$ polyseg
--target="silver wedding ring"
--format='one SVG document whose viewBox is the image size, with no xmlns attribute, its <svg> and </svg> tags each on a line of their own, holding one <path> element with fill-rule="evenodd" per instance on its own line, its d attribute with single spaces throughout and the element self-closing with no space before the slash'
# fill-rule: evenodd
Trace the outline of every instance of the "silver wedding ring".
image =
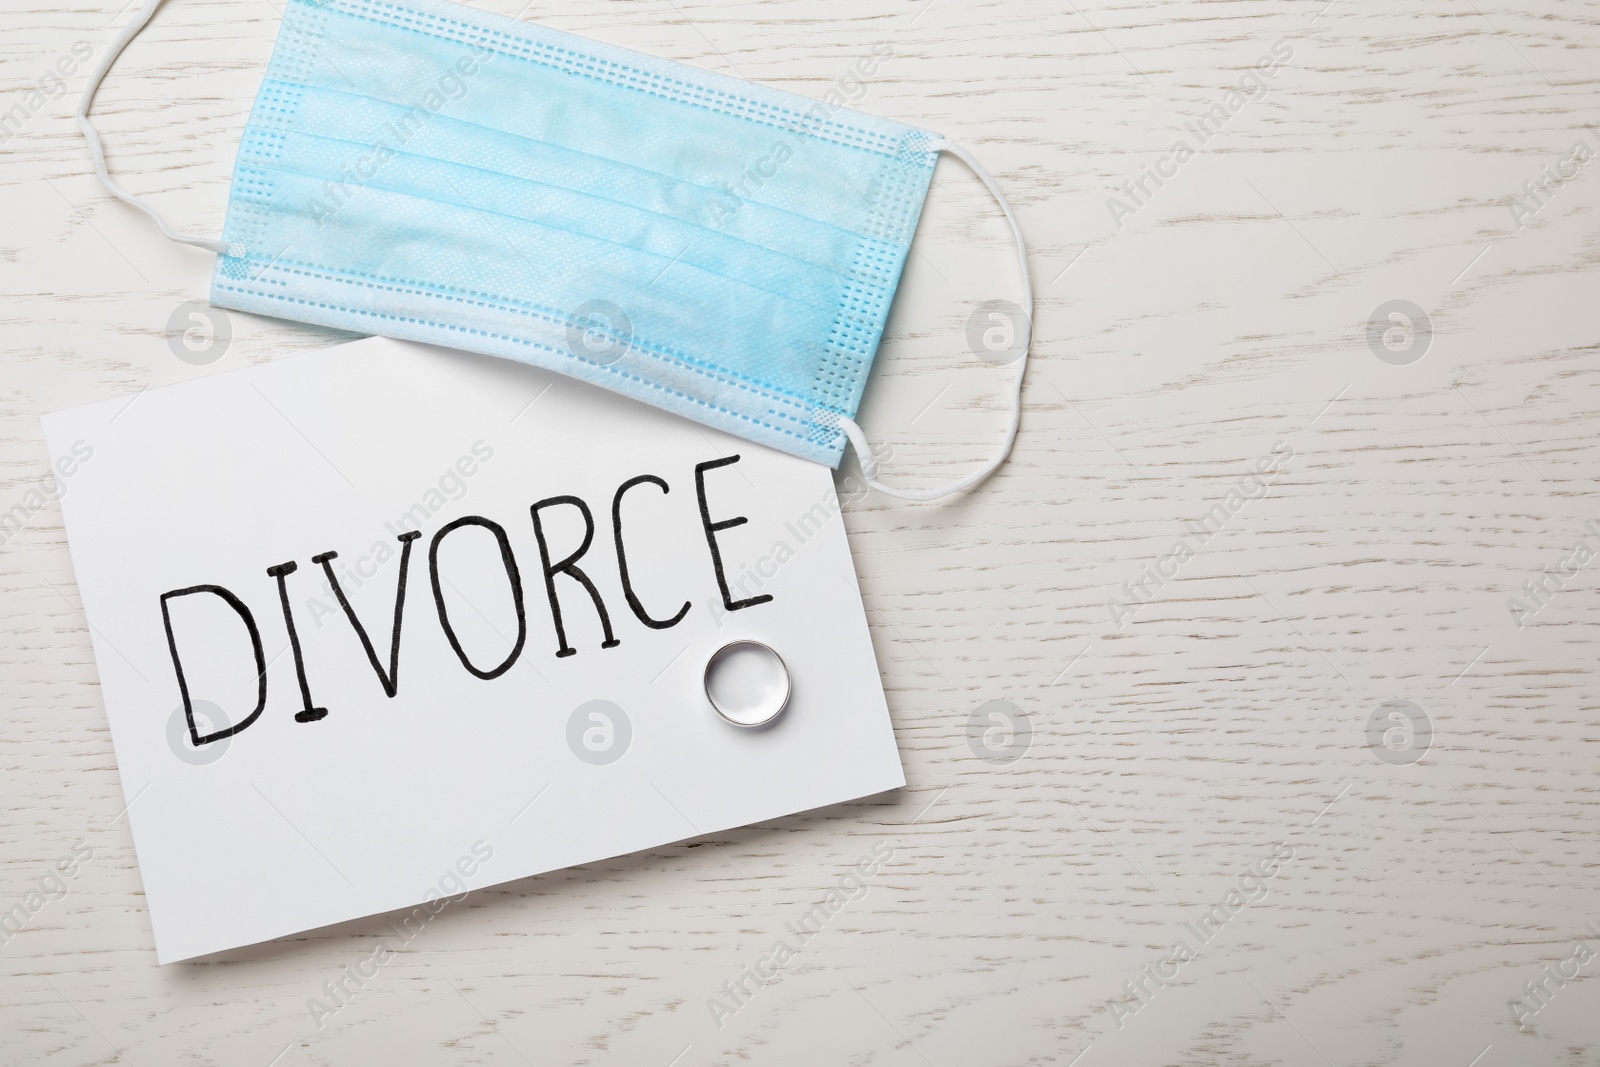
<svg viewBox="0 0 1600 1067">
<path fill-rule="evenodd" d="M 761 642 L 745 639 L 723 645 L 708 659 L 703 674 L 703 690 L 710 705 L 723 720 L 735 726 L 750 729 L 766 726 L 778 718 L 787 708 L 792 690 L 790 676 L 786 664 L 776 651 Z"/>
</svg>

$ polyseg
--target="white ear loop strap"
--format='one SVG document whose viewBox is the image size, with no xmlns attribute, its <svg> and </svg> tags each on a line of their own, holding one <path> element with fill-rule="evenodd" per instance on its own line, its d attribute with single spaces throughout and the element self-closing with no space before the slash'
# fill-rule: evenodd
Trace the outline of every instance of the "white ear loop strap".
<svg viewBox="0 0 1600 1067">
<path fill-rule="evenodd" d="M 1001 465 L 1009 453 L 1019 428 L 1021 409 L 1021 393 L 1031 341 L 1033 301 L 1026 245 L 1018 222 L 1006 198 L 991 174 L 964 147 L 940 138 L 930 146 L 930 150 L 950 152 L 964 162 L 974 174 L 982 180 L 1003 211 L 1015 238 L 1018 262 L 1023 280 L 1022 352 L 1011 388 L 1009 423 L 1003 444 L 993 458 L 972 474 L 945 485 L 925 490 L 901 489 L 888 486 L 877 480 L 878 464 L 864 432 L 852 418 L 840 417 L 840 424 L 857 454 L 865 480 L 871 488 L 900 499 L 923 501 L 936 499 L 962 491 L 982 481 Z"/>
<path fill-rule="evenodd" d="M 164 236 L 173 241 L 200 247 L 219 254 L 226 254 L 229 246 L 222 241 L 176 233 L 148 203 L 119 186 L 109 175 L 100 136 L 87 117 L 98 89 L 110 68 L 130 41 L 145 27 L 163 0 L 145 0 L 133 18 L 107 47 L 91 74 L 75 112 L 78 124 L 88 144 L 98 178 L 107 190 L 120 200 L 144 212 L 155 222 Z"/>
</svg>

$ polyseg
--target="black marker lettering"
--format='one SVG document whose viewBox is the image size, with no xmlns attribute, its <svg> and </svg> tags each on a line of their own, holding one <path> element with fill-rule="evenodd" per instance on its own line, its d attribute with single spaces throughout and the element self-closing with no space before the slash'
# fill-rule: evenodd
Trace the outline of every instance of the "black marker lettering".
<svg viewBox="0 0 1600 1067">
<path fill-rule="evenodd" d="M 379 661 L 367 632 L 354 612 L 333 571 L 330 561 L 339 555 L 335 550 L 313 557 L 312 563 L 322 565 L 334 593 L 356 633 L 387 696 L 391 698 L 396 697 L 398 686 L 398 661 L 400 645 L 403 607 L 405 600 L 411 542 L 421 537 L 420 531 L 411 531 L 398 536 L 402 545 L 392 630 L 389 666 L 387 673 Z"/>
<path fill-rule="evenodd" d="M 290 561 L 267 568 L 266 573 L 277 580 L 281 603 L 290 643 L 299 686 L 303 702 L 303 709 L 295 714 L 296 722 L 305 723 L 317 721 L 327 716 L 327 709 L 314 707 L 304 667 L 303 657 L 294 622 L 286 585 L 286 576 L 295 572 L 298 566 L 296 562 Z"/>
<path fill-rule="evenodd" d="M 628 604 L 638 619 L 652 629 L 664 629 L 672 627 L 683 619 L 691 605 L 687 600 L 674 617 L 666 621 L 657 621 L 648 615 L 633 589 L 631 584 L 622 535 L 621 508 L 622 499 L 627 490 L 642 483 L 650 483 L 658 486 L 665 495 L 670 491 L 665 481 L 652 475 L 641 475 L 624 482 L 616 491 L 612 507 L 613 531 L 622 587 Z"/>
<path fill-rule="evenodd" d="M 491 680 L 505 673 L 519 657 L 526 641 L 526 619 L 519 572 L 504 528 L 491 520 L 478 516 L 466 516 L 452 521 L 435 534 L 430 544 L 429 565 L 431 584 L 440 623 L 451 646 L 466 669 L 480 679 Z M 513 649 L 504 661 L 491 671 L 481 671 L 470 662 L 450 624 L 442 592 L 438 564 L 439 548 L 445 536 L 457 529 L 467 525 L 480 526 L 490 531 L 496 538 L 513 597 L 518 627 L 518 634 Z"/>
<path fill-rule="evenodd" d="M 725 610 L 730 612 L 772 601 L 772 594 L 764 594 L 737 601 L 732 600 L 725 575 L 724 567 L 716 537 L 716 533 L 742 525 L 749 521 L 748 517 L 742 516 L 716 522 L 711 520 L 706 498 L 704 476 L 707 471 L 733 464 L 740 460 L 740 455 L 735 455 L 697 464 L 695 468 L 696 488 L 701 519 Z"/>
<path fill-rule="evenodd" d="M 252 614 L 246 605 L 227 589 L 214 585 L 199 585 L 163 593 L 159 599 L 167 641 L 177 678 L 191 741 L 196 747 L 232 736 L 253 724 L 265 709 L 267 689 L 266 665 L 261 638 Z M 258 702 L 251 714 L 237 724 L 201 737 L 196 730 L 192 704 L 181 661 L 177 650 L 168 603 L 171 598 L 209 592 L 219 597 L 239 614 L 245 625 L 251 640 L 258 674 Z"/>
<path fill-rule="evenodd" d="M 613 635 L 607 611 L 599 592 L 585 573 L 576 564 L 592 544 L 594 525 L 588 506 L 579 498 L 574 496 L 557 496 L 540 501 L 531 507 L 532 520 L 543 566 L 544 579 L 558 641 L 557 658 L 575 655 L 577 650 L 567 645 L 563 624 L 560 604 L 553 577 L 559 573 L 565 573 L 579 582 L 587 591 L 597 610 L 604 634 L 602 649 L 616 647 L 621 643 Z M 540 510 L 557 505 L 573 505 L 579 509 L 585 524 L 584 538 L 578 549 L 556 564 L 552 565 L 540 517 Z"/>
</svg>

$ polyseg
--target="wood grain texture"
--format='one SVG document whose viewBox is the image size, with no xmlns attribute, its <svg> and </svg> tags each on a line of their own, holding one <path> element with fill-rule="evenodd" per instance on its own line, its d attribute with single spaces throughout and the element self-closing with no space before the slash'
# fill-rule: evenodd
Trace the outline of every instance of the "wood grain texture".
<svg viewBox="0 0 1600 1067">
<path fill-rule="evenodd" d="M 1519 1031 L 1508 1003 L 1584 941 L 1600 953 L 1598 559 L 1522 626 L 1506 604 L 1599 521 L 1600 168 L 1589 162 L 1519 229 L 1514 199 L 1583 139 L 1600 154 L 1600 6 L 1575 0 L 1363 0 L 1071 1 L 541 0 L 522 17 L 815 96 L 879 41 L 895 49 L 860 105 L 966 142 L 1007 188 L 1030 240 L 1038 309 L 1023 428 L 1009 464 L 978 491 L 944 505 L 861 501 L 845 514 L 910 785 L 897 793 L 487 890 L 442 914 L 320 1029 L 306 1003 L 369 951 L 384 927 L 378 918 L 159 970 L 58 506 L 49 503 L 1 548 L 0 910 L 20 902 L 77 840 L 94 851 L 69 887 L 0 948 L 0 1061 L 9 1064 L 819 1064 L 888 1065 L 1061 1064 L 1600 1065 L 1600 981 L 1548 983 L 1545 1004 Z M 204 295 L 211 257 L 169 245 L 95 184 L 71 116 L 81 69 L 1 146 L 0 513 L 46 473 L 40 413 L 337 343 L 345 336 L 234 313 L 229 353 L 206 369 L 174 359 L 163 332 L 173 307 Z M 966 319 L 982 301 L 1017 297 L 1005 230 L 976 180 L 948 158 L 940 167 L 863 413 L 867 430 L 895 446 L 894 477 L 929 481 L 974 465 L 1000 432 L 1004 375 L 966 350 Z M 272 0 L 174 0 L 122 58 L 95 111 L 116 171 L 189 231 L 220 229 L 235 144 L 277 29 Z M 9 0 L 0 41 L 0 111 L 19 101 L 78 40 L 100 49 L 129 13 L 92 0 Z M 719 1028 L 706 1005 L 876 844 L 894 857 L 782 972 Z M 1276 44 L 1292 57 L 1141 205 L 1125 193 Z M 1127 618 L 1108 608 L 1276 448 L 1293 454 Z M 1126 989 L 1277 849 L 1291 853 L 1193 960 L 1133 1001 Z M 1376 359 L 1365 336 L 1374 309 L 1399 298 L 1424 308 L 1434 332 L 1424 358 L 1403 367 Z M 1382 763 L 1368 747 L 1368 717 L 1393 700 L 1413 701 L 1432 720 L 1432 750 L 1412 765 Z M 1034 732 L 1023 758 L 998 767 L 973 756 L 968 717 L 995 698 L 1023 708 Z M 482 0 L 511 15 L 522 0 Z"/>
</svg>

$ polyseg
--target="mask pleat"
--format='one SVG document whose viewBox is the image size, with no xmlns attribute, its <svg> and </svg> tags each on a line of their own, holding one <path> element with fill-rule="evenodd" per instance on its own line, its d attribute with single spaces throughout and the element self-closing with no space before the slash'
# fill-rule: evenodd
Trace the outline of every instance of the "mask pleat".
<svg viewBox="0 0 1600 1067">
<path fill-rule="evenodd" d="M 489 130 L 565 148 L 603 160 L 641 168 L 711 189 L 742 188 L 741 198 L 862 233 L 869 232 L 876 210 L 869 189 L 840 181 L 841 174 L 854 176 L 897 157 L 907 126 L 894 135 L 857 133 L 851 146 L 812 136 L 768 178 L 750 171 L 775 145 L 789 140 L 787 132 L 756 116 L 741 117 L 704 106 L 670 100 L 644 86 L 621 86 L 589 75 L 565 72 L 538 60 L 543 51 L 498 39 L 489 58 L 474 62 L 470 45 L 380 23 L 339 9 L 361 4 L 330 4 L 317 10 L 315 28 L 284 39 L 286 46 L 300 40 L 292 60 L 295 84 L 354 93 L 409 108 L 416 107 L 476 124 Z M 275 57 L 269 76 L 278 78 L 281 65 Z M 308 5 L 289 5 L 287 19 Z M 457 65 L 465 61 L 470 76 Z"/>
<path fill-rule="evenodd" d="M 724 275 L 709 284 L 698 267 L 664 254 L 652 258 L 652 270 L 640 271 L 637 250 L 556 228 L 439 201 L 422 212 L 411 195 L 369 186 L 337 212 L 319 219 L 307 210 L 272 212 L 264 239 L 282 265 L 313 267 L 338 260 L 337 274 L 355 287 L 365 283 L 398 284 L 527 308 L 530 315 L 564 321 L 583 304 L 602 298 L 626 310 L 631 322 L 631 343 L 698 364 L 737 371 L 738 361 L 717 359 L 715 353 L 736 352 L 765 364 L 779 383 L 787 379 L 785 336 L 825 334 L 838 311 L 831 304 L 807 305 Z M 319 195 L 321 180 L 290 173 L 261 172 L 254 176 L 279 204 L 309 204 Z M 701 294 L 692 306 L 672 298 L 682 285 L 695 287 Z M 361 236 L 381 225 L 388 236 L 382 244 L 361 241 Z M 656 338 L 695 337 L 693 348 L 656 342 Z M 463 289 L 452 280 L 473 277 L 473 286 Z M 525 300 L 515 294 L 540 293 L 541 300 Z"/>
<path fill-rule="evenodd" d="M 360 147 L 336 162 L 331 154 L 318 161 L 322 146 L 297 153 L 300 158 L 314 160 L 324 178 L 353 190 L 369 182 L 383 184 L 387 160 L 394 154 L 420 156 L 594 196 L 597 211 L 622 204 L 735 238 L 836 273 L 847 272 L 861 234 L 833 224 L 755 202 L 733 203 L 725 189 L 694 185 L 638 166 L 614 164 L 566 148 L 498 132 L 443 114 L 428 116 L 416 109 L 336 90 L 310 89 L 273 82 L 262 87 L 263 98 L 283 105 L 263 111 L 261 128 L 350 143 Z M 264 165 L 274 162 L 280 139 L 259 140 L 243 158 Z M 882 273 L 862 280 L 892 287 L 895 279 Z"/>
<path fill-rule="evenodd" d="M 704 271 L 824 310 L 838 304 L 844 283 L 851 280 L 886 288 L 881 271 L 868 268 L 857 278 L 666 216 L 560 187 L 407 153 L 393 153 L 367 181 L 347 186 L 340 176 L 354 171 L 371 149 L 359 143 L 301 135 L 268 152 L 251 152 L 240 164 L 316 180 L 309 190 L 297 182 L 296 189 L 304 192 L 310 213 L 302 225 L 286 228 L 265 246 L 271 249 L 291 242 L 306 250 L 315 242 L 344 236 L 329 225 L 353 203 L 378 189 L 436 203 L 464 207 L 483 215 L 516 219 L 638 252 L 643 261 L 638 269 L 664 271 L 670 262 Z M 547 241 L 533 233 L 526 252 L 539 252 Z"/>
</svg>

